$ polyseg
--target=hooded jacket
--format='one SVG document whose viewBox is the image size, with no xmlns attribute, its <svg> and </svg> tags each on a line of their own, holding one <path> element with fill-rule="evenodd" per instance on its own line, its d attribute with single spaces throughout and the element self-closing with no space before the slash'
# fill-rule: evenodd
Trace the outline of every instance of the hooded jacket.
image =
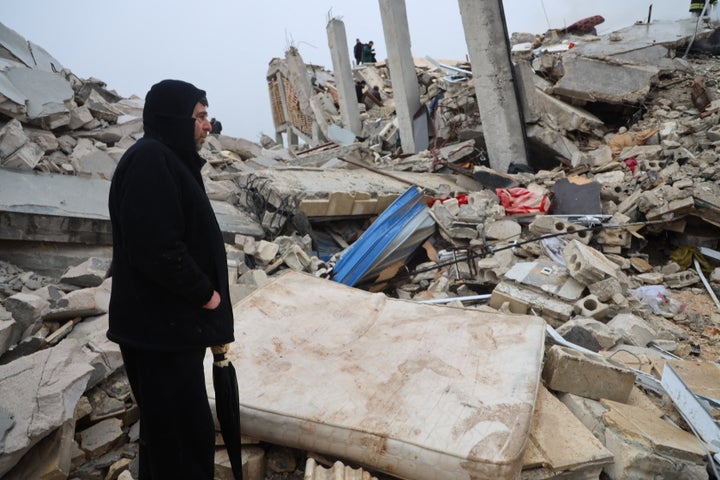
<svg viewBox="0 0 720 480">
<path fill-rule="evenodd" d="M 112 341 L 137 348 L 174 351 L 218 345 L 233 341 L 233 318 L 229 295 L 226 253 L 221 231 L 203 185 L 201 170 L 204 161 L 197 153 L 194 139 L 195 123 L 192 114 L 197 102 L 205 98 L 205 92 L 188 83 L 176 80 L 164 80 L 151 88 L 146 97 L 143 115 L 144 136 L 123 155 L 114 173 L 109 194 L 109 207 L 113 239 L 112 284 L 107 337 Z M 220 304 L 214 311 L 201 308 L 211 299 L 214 289 L 222 296 Z"/>
</svg>

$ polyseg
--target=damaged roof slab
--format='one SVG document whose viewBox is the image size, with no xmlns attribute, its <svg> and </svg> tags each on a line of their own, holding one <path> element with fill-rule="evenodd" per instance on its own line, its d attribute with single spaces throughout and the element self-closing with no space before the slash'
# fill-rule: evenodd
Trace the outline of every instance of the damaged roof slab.
<svg viewBox="0 0 720 480">
<path fill-rule="evenodd" d="M 552 89 L 552 93 L 580 100 L 594 102 L 598 101 L 615 104 L 637 103 L 643 101 L 650 91 L 651 86 L 657 79 L 659 71 L 657 67 L 646 65 L 631 65 L 588 58 L 570 54 L 566 54 L 563 58 L 563 67 L 565 73 Z"/>
<path fill-rule="evenodd" d="M 474 190 L 482 190 L 482 185 L 470 178 L 463 178 L 450 175 L 410 172 L 393 172 L 393 177 L 362 169 L 353 170 L 328 168 L 322 169 L 294 168 L 275 168 L 239 175 L 238 183 L 249 189 L 257 189 L 262 192 L 269 203 L 278 208 L 288 208 L 290 199 L 298 202 L 299 210 L 309 216 L 332 216 L 379 213 L 412 185 L 434 191 L 446 189 L 450 191 L 465 191 L 469 185 L 461 185 L 457 182 L 473 183 Z M 333 207 L 333 203 L 341 194 L 347 197 L 345 206 L 339 209 Z M 358 202 L 367 203 L 358 211 L 353 213 L 353 205 Z M 377 205 L 368 205 L 374 201 Z"/>
<path fill-rule="evenodd" d="M 577 54 L 590 57 L 598 57 L 611 56 L 634 51 L 660 44 L 672 48 L 676 48 L 686 44 L 694 34 L 698 19 L 691 18 L 669 21 L 654 20 L 649 24 L 640 22 L 628 27 L 620 29 L 608 35 L 599 36 L 596 41 L 584 42 L 576 45 L 573 49 Z M 697 38 L 702 38 L 711 34 L 714 30 L 702 24 L 697 33 Z"/>
<path fill-rule="evenodd" d="M 86 177 L 1 169 L 0 180 L 0 240 L 22 240 L 79 243 L 112 244 L 111 232 L 107 201 L 110 185 L 109 181 L 95 177 Z M 234 238 L 235 234 L 262 236 L 262 227 L 247 215 L 226 202 L 212 202 L 221 229 L 228 238 Z"/>
</svg>

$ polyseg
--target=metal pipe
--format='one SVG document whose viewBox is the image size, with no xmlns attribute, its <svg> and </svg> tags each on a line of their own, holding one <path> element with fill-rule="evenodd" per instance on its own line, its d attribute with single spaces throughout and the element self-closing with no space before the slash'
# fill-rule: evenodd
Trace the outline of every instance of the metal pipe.
<svg viewBox="0 0 720 480">
<path fill-rule="evenodd" d="M 693 35 L 690 41 L 682 58 L 684 59 L 686 58 L 693 43 L 696 37 L 700 23 L 704 17 L 708 6 L 711 0 L 705 0 L 705 4 L 701 13 L 698 17 Z"/>
<path fill-rule="evenodd" d="M 484 294 L 480 295 L 464 296 L 424 300 L 417 302 L 419 303 L 432 304 L 436 304 L 449 303 L 453 301 L 463 301 L 484 300 L 488 300 L 493 295 L 489 294 Z"/>
<path fill-rule="evenodd" d="M 720 302 L 717 297 L 711 286 L 707 280 L 701 269 L 700 265 L 697 259 L 693 259 L 695 268 L 703 283 L 710 296 L 714 302 L 717 308 L 720 310 Z"/>
</svg>

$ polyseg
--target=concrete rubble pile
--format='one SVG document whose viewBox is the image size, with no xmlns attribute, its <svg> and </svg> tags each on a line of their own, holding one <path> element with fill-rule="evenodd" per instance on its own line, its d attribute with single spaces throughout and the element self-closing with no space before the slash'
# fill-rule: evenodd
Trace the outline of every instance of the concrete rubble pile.
<svg viewBox="0 0 720 480">
<path fill-rule="evenodd" d="M 226 239 L 234 305 L 290 269 L 331 281 L 341 258 L 408 189 L 421 189 L 435 232 L 397 262 L 380 262 L 379 275 L 358 287 L 393 298 L 506 315 L 543 317 L 548 333 L 532 419 L 517 479 L 711 478 L 720 441 L 718 424 L 720 339 L 720 256 L 719 83 L 712 26 L 703 23 L 694 53 L 682 59 L 696 23 L 688 21 L 634 25 L 605 36 L 548 31 L 543 35 L 513 34 L 512 55 L 520 87 L 530 162 L 502 172 L 491 169 L 469 63 L 414 59 L 420 100 L 427 117 L 425 148 L 403 154 L 392 81 L 385 61 L 352 68 L 353 80 L 380 87 L 381 101 L 358 102 L 361 131 L 356 134 L 346 127 L 333 72 L 303 62 L 296 47 L 270 62 L 267 78 L 276 131 L 257 142 L 214 134 L 203 148 L 205 183 Z M 119 348 L 105 338 L 111 278 L 106 278 L 111 248 L 106 202 L 109 180 L 120 156 L 142 133 L 142 98 L 122 99 L 99 79 L 79 79 L 43 49 L 0 24 L 0 169 L 0 477 L 11 478 L 137 479 L 138 416 L 123 369 Z M 334 458 L 326 452 L 297 449 L 291 439 L 245 438 L 245 478 L 396 478 L 380 464 L 357 464 L 353 458 Z M 226 454 L 218 449 L 216 478 L 231 478 Z M 390 232 L 379 232 L 385 244 L 391 243 Z"/>
</svg>

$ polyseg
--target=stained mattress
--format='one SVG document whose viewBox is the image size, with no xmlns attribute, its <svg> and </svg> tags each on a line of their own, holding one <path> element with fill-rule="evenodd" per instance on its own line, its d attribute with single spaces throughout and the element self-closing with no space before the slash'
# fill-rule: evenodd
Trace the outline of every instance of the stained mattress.
<svg viewBox="0 0 720 480">
<path fill-rule="evenodd" d="M 544 322 L 539 317 L 500 314 L 393 299 L 301 273 L 289 271 L 245 298 L 234 307 L 236 340 L 228 354 L 237 371 L 243 434 L 280 445 L 334 456 L 401 478 L 416 480 L 510 479 L 519 478 L 526 441 L 529 433 L 539 380 L 544 339 Z M 208 361 L 208 391 L 213 394 Z"/>
</svg>

